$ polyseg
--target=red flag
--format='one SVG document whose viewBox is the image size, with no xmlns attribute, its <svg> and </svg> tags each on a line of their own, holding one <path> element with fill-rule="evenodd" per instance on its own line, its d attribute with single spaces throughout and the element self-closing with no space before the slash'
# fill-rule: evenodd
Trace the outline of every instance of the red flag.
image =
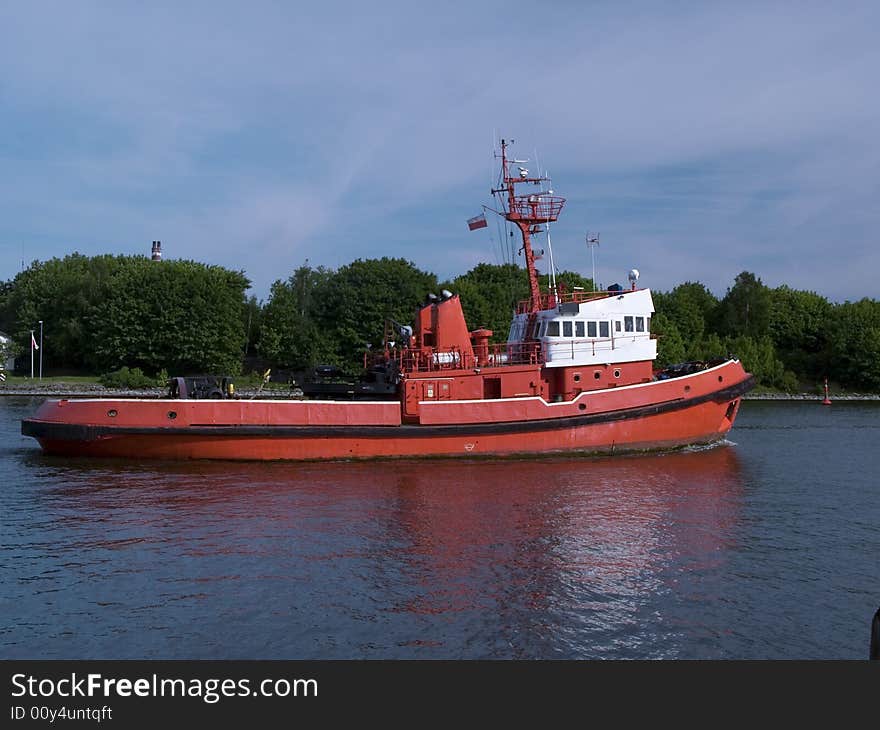
<svg viewBox="0 0 880 730">
<path fill-rule="evenodd" d="M 469 229 L 472 231 L 477 229 L 484 228 L 488 226 L 486 219 L 485 214 L 480 215 L 472 218 L 467 221 Z"/>
<path fill-rule="evenodd" d="M 38 351 L 39 347 L 35 339 L 33 332 L 31 334 L 31 343 L 32 349 L 37 349 Z"/>
</svg>

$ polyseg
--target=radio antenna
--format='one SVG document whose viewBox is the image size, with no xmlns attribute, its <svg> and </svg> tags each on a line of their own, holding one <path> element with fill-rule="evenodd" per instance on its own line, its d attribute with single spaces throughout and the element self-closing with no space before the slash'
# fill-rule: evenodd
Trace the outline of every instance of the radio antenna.
<svg viewBox="0 0 880 730">
<path fill-rule="evenodd" d="M 600 235 L 598 232 L 594 234 L 588 232 L 586 236 L 586 243 L 591 252 L 592 270 L 592 274 L 593 292 L 597 291 L 595 256 L 595 250 L 599 245 L 599 239 Z"/>
</svg>

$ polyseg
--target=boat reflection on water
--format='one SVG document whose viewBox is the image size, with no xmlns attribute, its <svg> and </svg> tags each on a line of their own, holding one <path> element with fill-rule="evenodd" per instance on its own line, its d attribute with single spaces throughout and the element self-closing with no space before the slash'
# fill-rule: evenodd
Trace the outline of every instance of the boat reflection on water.
<svg viewBox="0 0 880 730">
<path fill-rule="evenodd" d="M 473 656 L 463 647 L 476 640 L 477 656 L 645 656 L 644 645 L 659 646 L 651 655 L 674 655 L 675 642 L 657 636 L 678 630 L 656 614 L 658 595 L 675 594 L 674 600 L 702 600 L 737 534 L 742 485 L 736 449 L 724 444 L 701 450 L 638 457 L 470 461 L 445 460 L 317 463 L 103 462 L 36 457 L 33 462 L 55 484 L 39 495 L 47 511 L 61 517 L 57 536 L 87 553 L 109 551 L 116 565 L 128 565 L 146 573 L 139 590 L 156 590 L 159 602 L 167 605 L 169 589 L 215 603 L 216 611 L 229 614 L 246 608 L 270 621 L 311 617 L 310 628 L 287 633 L 269 656 Z M 148 550 L 148 562 L 126 552 Z M 698 572 L 701 585 L 686 586 Z"/>
</svg>

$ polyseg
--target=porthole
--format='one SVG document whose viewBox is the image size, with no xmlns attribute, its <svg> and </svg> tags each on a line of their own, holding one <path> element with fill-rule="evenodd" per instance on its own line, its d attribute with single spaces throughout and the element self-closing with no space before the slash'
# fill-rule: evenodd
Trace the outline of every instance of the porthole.
<svg viewBox="0 0 880 730">
<path fill-rule="evenodd" d="M 601 378 L 601 371 L 594 371 L 594 379 L 598 380 L 599 379 Z"/>
<path fill-rule="evenodd" d="M 582 403 L 580 405 L 579 403 L 578 409 L 582 411 L 586 410 L 586 405 Z"/>
<path fill-rule="evenodd" d="M 723 382 L 723 376 L 719 375 L 718 378 L 718 382 Z"/>
<path fill-rule="evenodd" d="M 614 369 L 613 374 L 615 378 L 620 378 L 621 374 L 621 370 L 619 369 Z"/>
<path fill-rule="evenodd" d="M 177 415 L 178 414 L 174 411 L 170 411 L 167 413 L 167 417 L 171 420 L 172 420 L 176 419 Z"/>
<path fill-rule="evenodd" d="M 117 410 L 115 409 L 112 409 L 108 410 L 107 415 L 112 418 L 115 418 L 118 414 Z"/>
<path fill-rule="evenodd" d="M 684 392 L 690 392 L 692 386 L 686 385 L 684 387 Z"/>
<path fill-rule="evenodd" d="M 576 383 L 580 382 L 581 378 L 581 376 L 579 373 L 575 373 L 573 377 L 574 382 Z"/>
</svg>

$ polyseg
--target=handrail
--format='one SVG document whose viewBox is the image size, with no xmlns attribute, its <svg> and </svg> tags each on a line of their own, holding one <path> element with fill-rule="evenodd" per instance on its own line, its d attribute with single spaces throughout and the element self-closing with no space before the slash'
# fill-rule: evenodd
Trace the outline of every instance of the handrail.
<svg viewBox="0 0 880 730">
<path fill-rule="evenodd" d="M 403 348 L 390 348 L 381 353 L 377 352 L 367 352 L 364 356 L 364 369 L 389 361 L 395 361 L 401 373 L 426 372 L 440 372 L 452 370 L 471 370 L 482 366 L 495 367 L 517 365 L 536 365 L 544 362 L 541 344 L 535 341 L 520 343 L 500 343 L 489 345 L 487 353 L 482 361 L 469 352 L 462 352 L 460 348 L 455 347 L 438 349 L 428 348 L 423 350 Z"/>
<path fill-rule="evenodd" d="M 510 205 L 509 218 L 513 220 L 521 220 L 536 223 L 556 221 L 565 203 L 565 198 L 543 194 L 533 194 L 529 195 L 522 195 L 513 197 Z"/>
<path fill-rule="evenodd" d="M 633 290 L 615 290 L 585 291 L 574 291 L 560 292 L 556 294 L 548 293 L 542 293 L 538 309 L 545 310 L 553 309 L 562 304 L 574 302 L 579 303 L 625 294 Z M 531 299 L 518 301 L 516 309 L 516 314 L 526 314 L 531 312 Z"/>
</svg>

